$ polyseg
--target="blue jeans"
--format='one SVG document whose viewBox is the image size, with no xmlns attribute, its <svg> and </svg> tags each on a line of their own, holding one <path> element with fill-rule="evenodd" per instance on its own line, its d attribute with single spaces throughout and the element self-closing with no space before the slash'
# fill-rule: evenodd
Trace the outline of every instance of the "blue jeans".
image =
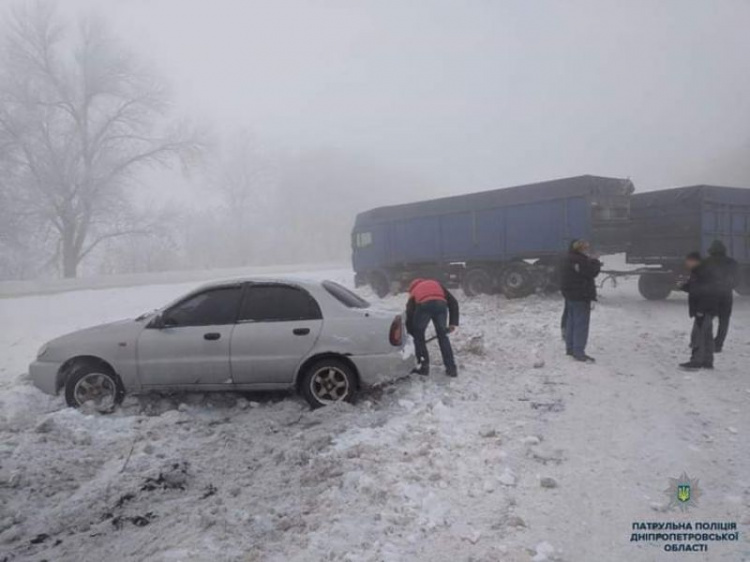
<svg viewBox="0 0 750 562">
<path fill-rule="evenodd" d="M 425 339 L 425 332 L 431 320 L 434 326 L 444 364 L 447 370 L 456 370 L 453 352 L 447 331 L 448 311 L 447 302 L 439 300 L 432 300 L 417 305 L 414 313 L 413 326 L 414 332 L 415 352 L 420 366 L 425 369 L 429 369 L 429 354 Z"/>
<path fill-rule="evenodd" d="M 591 301 L 572 301 L 566 300 L 566 345 L 567 351 L 576 357 L 584 357 L 589 333 L 591 306 Z"/>
</svg>

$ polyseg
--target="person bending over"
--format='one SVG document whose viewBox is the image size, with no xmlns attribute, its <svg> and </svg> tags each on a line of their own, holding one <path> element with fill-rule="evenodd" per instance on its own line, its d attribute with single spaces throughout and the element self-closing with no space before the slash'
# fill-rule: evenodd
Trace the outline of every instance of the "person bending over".
<svg viewBox="0 0 750 562">
<path fill-rule="evenodd" d="M 459 309 L 457 300 L 444 285 L 434 279 L 415 279 L 409 286 L 409 297 L 406 308 L 406 323 L 407 331 L 414 338 L 416 354 L 418 365 L 413 372 L 425 376 L 429 374 L 430 362 L 425 335 L 428 325 L 432 322 L 434 326 L 447 376 L 452 377 L 457 377 L 457 369 L 450 340 L 448 334 L 457 328 L 459 321 Z"/>
</svg>

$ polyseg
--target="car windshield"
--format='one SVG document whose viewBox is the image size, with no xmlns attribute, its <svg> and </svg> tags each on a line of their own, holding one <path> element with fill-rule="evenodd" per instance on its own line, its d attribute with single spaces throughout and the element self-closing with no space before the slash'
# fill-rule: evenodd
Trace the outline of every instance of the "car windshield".
<svg viewBox="0 0 750 562">
<path fill-rule="evenodd" d="M 331 295 L 348 308 L 357 308 L 362 309 L 370 307 L 370 303 L 352 291 L 341 285 L 332 281 L 323 281 L 322 285 Z"/>
</svg>

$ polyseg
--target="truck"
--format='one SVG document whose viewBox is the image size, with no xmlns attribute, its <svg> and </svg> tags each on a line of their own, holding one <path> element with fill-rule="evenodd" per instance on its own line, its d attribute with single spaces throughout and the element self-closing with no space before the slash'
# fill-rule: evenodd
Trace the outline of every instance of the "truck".
<svg viewBox="0 0 750 562">
<path fill-rule="evenodd" d="M 555 289 L 557 262 L 574 239 L 587 239 L 601 253 L 620 253 L 626 251 L 630 222 L 630 199 L 635 187 L 629 179 L 584 175 L 531 184 L 372 209 L 357 215 L 352 233 L 353 266 L 356 286 L 370 285 L 380 297 L 405 288 L 411 280 L 420 277 L 438 278 L 450 287 L 461 286 L 468 296 L 499 292 L 511 298 L 526 296 L 537 290 Z"/>
<path fill-rule="evenodd" d="M 631 229 L 626 257 L 626 263 L 646 265 L 639 275 L 638 284 L 640 295 L 649 300 L 666 299 L 676 287 L 678 278 L 685 273 L 682 265 L 686 254 L 692 251 L 700 251 L 704 256 L 713 240 L 721 240 L 726 246 L 729 254 L 740 263 L 740 279 L 736 291 L 742 295 L 750 295 L 750 189 L 707 185 L 696 185 L 635 194 L 631 199 Z"/>
</svg>

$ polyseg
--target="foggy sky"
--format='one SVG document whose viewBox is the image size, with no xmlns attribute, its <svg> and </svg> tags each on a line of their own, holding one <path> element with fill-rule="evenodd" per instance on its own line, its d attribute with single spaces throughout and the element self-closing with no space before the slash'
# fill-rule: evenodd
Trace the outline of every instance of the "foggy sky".
<svg viewBox="0 0 750 562">
<path fill-rule="evenodd" d="M 292 150 L 322 147 L 340 149 L 426 179 L 441 194 L 490 188 L 583 173 L 631 177 L 640 190 L 698 183 L 750 186 L 750 0 L 631 0 L 549 1 L 517 0 L 63 0 L 66 11 L 94 9 L 113 23 L 122 40 L 159 68 L 171 82 L 182 109 L 195 118 L 226 129 L 244 125 L 260 137 Z"/>
</svg>

